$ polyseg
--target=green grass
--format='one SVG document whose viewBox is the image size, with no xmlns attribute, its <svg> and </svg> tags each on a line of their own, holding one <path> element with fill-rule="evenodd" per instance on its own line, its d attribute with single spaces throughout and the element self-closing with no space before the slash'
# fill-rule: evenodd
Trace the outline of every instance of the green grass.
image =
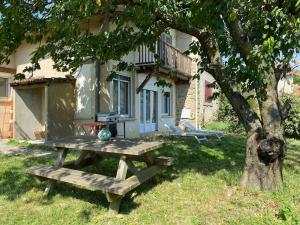
<svg viewBox="0 0 300 225">
<path fill-rule="evenodd" d="M 193 139 L 178 139 L 168 140 L 168 145 L 156 153 L 176 158 L 176 164 L 160 176 L 160 183 L 156 184 L 147 182 L 127 195 L 123 200 L 121 207 L 121 214 L 110 218 L 107 213 L 108 204 L 103 194 L 99 192 L 91 192 L 64 184 L 58 183 L 54 192 L 49 198 L 43 198 L 42 194 L 46 183 L 39 183 L 31 176 L 24 173 L 24 168 L 43 163 L 52 164 L 54 159 L 44 158 L 36 158 L 31 155 L 9 156 L 0 155 L 0 224 L 139 224 L 176 224 L 180 225 L 191 224 L 300 224 L 300 141 L 290 140 L 284 172 L 285 180 L 283 189 L 273 193 L 264 193 L 256 191 L 244 191 L 238 187 L 238 178 L 240 177 L 243 164 L 245 139 L 241 137 L 228 136 L 222 142 L 212 141 L 199 146 Z M 106 160 L 103 165 L 105 172 L 109 175 L 114 175 L 117 164 L 116 160 Z M 30 148 L 36 148 L 36 146 L 29 145 Z"/>
<path fill-rule="evenodd" d="M 205 129 L 212 130 L 217 130 L 228 131 L 230 130 L 230 126 L 229 123 L 224 122 L 220 121 L 214 121 L 210 123 L 205 125 Z"/>
</svg>

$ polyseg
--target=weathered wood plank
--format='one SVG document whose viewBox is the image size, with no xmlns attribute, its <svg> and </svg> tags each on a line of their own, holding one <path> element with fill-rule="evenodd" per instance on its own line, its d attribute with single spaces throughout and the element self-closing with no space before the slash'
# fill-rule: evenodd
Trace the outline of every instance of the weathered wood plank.
<svg viewBox="0 0 300 225">
<path fill-rule="evenodd" d="M 156 175 L 163 170 L 163 167 L 161 166 L 156 165 L 149 167 L 138 172 L 137 174 L 130 177 L 124 181 L 123 180 L 122 184 L 115 185 L 114 188 L 117 188 L 120 192 L 125 193 L 129 192 L 130 191 L 139 186 L 139 185 L 152 178 Z"/>
<path fill-rule="evenodd" d="M 16 69 L 9 68 L 0 66 L 0 72 L 12 74 L 16 74 Z"/>
<path fill-rule="evenodd" d="M 66 162 L 63 165 L 63 167 L 71 169 L 78 169 L 86 167 L 93 164 L 93 159 L 90 157 L 86 157 L 88 158 L 82 159 L 79 163 L 78 160 L 74 160 Z"/>
<path fill-rule="evenodd" d="M 66 148 L 77 150 L 85 150 L 90 151 L 116 154 L 125 155 L 131 155 L 135 156 L 142 155 L 164 146 L 164 143 L 159 141 L 151 142 L 147 142 L 140 140 L 118 139 L 113 139 L 106 142 L 102 142 L 96 137 L 82 136 L 74 137 L 56 141 L 47 142 L 45 145 L 53 147 L 57 147 Z"/>
<path fill-rule="evenodd" d="M 43 165 L 27 168 L 26 172 L 40 177 L 44 177 L 49 179 L 56 180 L 68 183 L 88 190 L 95 191 L 99 190 L 105 193 L 112 193 L 117 195 L 124 196 L 125 194 L 151 178 L 161 171 L 163 167 L 155 165 L 138 172 L 137 174 L 132 176 L 125 180 L 121 180 L 111 177 L 109 177 L 97 174 L 93 174 L 81 171 L 64 168 L 56 168 Z"/>
<path fill-rule="evenodd" d="M 118 168 L 116 176 L 116 180 L 117 179 L 121 181 L 124 181 L 126 178 L 128 170 L 128 166 L 126 162 L 126 157 L 124 156 L 123 155 L 120 159 Z M 116 198 L 110 194 L 107 195 L 109 196 L 108 200 L 111 199 L 111 201 L 109 207 L 109 213 L 112 214 L 117 214 L 119 211 L 122 198 Z"/>
<path fill-rule="evenodd" d="M 108 193 L 112 193 L 118 195 L 122 195 L 127 194 L 122 190 L 125 190 L 121 182 L 125 182 L 112 177 L 109 177 L 97 174 L 93 174 L 81 171 L 64 168 L 56 168 L 42 165 L 38 166 L 32 167 L 26 170 L 26 172 L 40 177 L 45 177 L 49 179 L 54 180 L 65 182 L 88 190 L 95 191 L 99 190 Z"/>
<path fill-rule="evenodd" d="M 55 164 L 55 168 L 61 168 L 63 165 L 65 159 L 68 153 L 68 149 L 58 149 L 59 151 L 58 157 Z M 44 192 L 44 196 L 48 196 L 52 191 L 54 187 L 55 183 L 55 181 L 53 180 L 49 180 L 48 184 Z"/>
<path fill-rule="evenodd" d="M 92 159 L 92 161 L 98 173 L 100 173 L 102 169 L 101 167 L 101 163 L 100 163 L 103 159 L 104 158 L 94 152 L 91 152 L 89 153 Z M 82 152 L 84 152 L 83 150 Z"/>
<path fill-rule="evenodd" d="M 150 166 L 154 165 L 154 157 L 148 152 L 143 155 L 145 163 L 146 163 L 147 167 L 152 167 Z M 156 183 L 158 183 L 158 181 L 157 177 L 153 177 L 152 180 Z"/>
<path fill-rule="evenodd" d="M 173 165 L 175 161 L 174 158 L 170 157 L 160 156 L 155 158 L 154 159 L 154 164 L 164 166 L 169 166 Z"/>
<path fill-rule="evenodd" d="M 135 175 L 136 174 L 140 171 L 138 170 L 130 159 L 126 159 L 126 163 L 130 172 Z"/>
<path fill-rule="evenodd" d="M 126 162 L 126 156 L 125 158 L 124 156 L 120 158 L 119 164 L 116 176 L 116 179 L 121 180 L 125 180 L 127 175 L 128 167 L 127 163 Z"/>
</svg>

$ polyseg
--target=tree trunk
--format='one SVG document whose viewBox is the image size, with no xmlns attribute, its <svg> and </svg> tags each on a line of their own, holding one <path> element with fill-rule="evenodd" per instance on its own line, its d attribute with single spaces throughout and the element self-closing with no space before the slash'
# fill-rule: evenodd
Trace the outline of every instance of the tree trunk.
<svg viewBox="0 0 300 225">
<path fill-rule="evenodd" d="M 223 61 L 219 49 L 218 44 L 212 34 L 206 31 L 199 29 L 188 29 L 176 24 L 170 24 L 170 26 L 196 37 L 201 44 L 199 52 L 203 52 L 207 54 L 209 66 L 207 70 L 214 78 L 229 101 L 238 116 L 240 121 L 244 126 L 247 133 L 246 156 L 245 164 L 241 182 L 242 187 L 250 189 L 258 189 L 266 191 L 271 191 L 275 190 L 281 186 L 283 181 L 282 171 L 284 158 L 286 149 L 286 144 L 282 124 L 284 117 L 281 110 L 277 92 L 277 79 L 272 65 L 263 75 L 267 84 L 257 87 L 256 92 L 260 112 L 258 113 L 251 107 L 241 92 L 236 91 L 236 88 L 228 80 L 225 75 Z M 238 45 L 242 56 L 250 68 L 257 65 L 248 61 L 247 57 L 251 50 L 251 46 L 248 42 L 239 26 L 236 22 L 234 29 L 233 37 Z"/>
<path fill-rule="evenodd" d="M 268 137 L 268 139 L 262 139 L 261 134 L 259 130 L 248 134 L 246 146 L 246 159 L 242 177 L 241 180 L 241 186 L 248 189 L 257 189 L 267 191 L 273 191 L 281 187 L 283 179 L 282 173 L 283 163 L 285 153 L 286 145 L 284 138 L 280 139 L 279 140 L 278 136 Z"/>
</svg>

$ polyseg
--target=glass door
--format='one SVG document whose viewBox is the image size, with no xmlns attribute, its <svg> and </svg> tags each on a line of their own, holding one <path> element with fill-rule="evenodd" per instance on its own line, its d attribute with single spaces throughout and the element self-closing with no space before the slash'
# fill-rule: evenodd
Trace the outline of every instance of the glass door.
<svg viewBox="0 0 300 225">
<path fill-rule="evenodd" d="M 140 94 L 140 132 L 143 133 L 153 132 L 157 130 L 158 124 L 157 117 L 158 119 L 157 112 L 157 91 L 143 90 Z"/>
</svg>

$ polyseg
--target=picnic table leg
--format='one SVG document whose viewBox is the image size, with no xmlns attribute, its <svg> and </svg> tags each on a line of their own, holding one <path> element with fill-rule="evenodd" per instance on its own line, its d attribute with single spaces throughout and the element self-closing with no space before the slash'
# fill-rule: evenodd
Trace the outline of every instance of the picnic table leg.
<svg viewBox="0 0 300 225">
<path fill-rule="evenodd" d="M 67 155 L 68 151 L 68 149 L 62 148 L 64 149 L 59 149 L 58 157 L 56 161 L 55 166 L 57 168 L 61 168 L 63 165 L 63 163 Z M 44 192 L 44 196 L 48 196 L 53 189 L 54 185 L 55 185 L 56 181 L 52 180 L 50 180 L 49 179 L 48 184 Z"/>
<path fill-rule="evenodd" d="M 86 151 L 81 151 L 79 156 L 77 160 L 75 161 L 74 166 L 76 168 L 80 167 L 80 166 L 85 158 L 88 156 L 88 152 Z"/>
<path fill-rule="evenodd" d="M 107 198 L 110 203 L 109 208 L 109 213 L 112 214 L 117 214 L 119 211 L 120 205 L 122 198 L 122 196 L 116 196 L 111 194 L 107 194 L 110 196 Z M 126 162 L 126 157 L 122 156 L 119 162 L 119 166 L 117 172 L 116 178 L 121 180 L 125 180 L 127 175 L 128 167 L 127 163 Z"/>
<path fill-rule="evenodd" d="M 102 159 L 103 161 L 103 158 L 99 155 L 94 152 L 90 152 L 90 155 L 92 159 L 93 163 L 96 168 L 97 172 L 100 173 L 101 171 L 101 165 L 100 163 Z"/>
<path fill-rule="evenodd" d="M 148 167 L 152 167 L 150 166 L 154 165 L 154 160 L 153 156 L 149 153 L 146 153 L 142 156 L 144 156 L 144 160 L 147 166 Z M 155 182 L 156 183 L 160 182 L 159 181 L 159 180 L 157 176 L 154 176 L 151 180 Z"/>
</svg>

